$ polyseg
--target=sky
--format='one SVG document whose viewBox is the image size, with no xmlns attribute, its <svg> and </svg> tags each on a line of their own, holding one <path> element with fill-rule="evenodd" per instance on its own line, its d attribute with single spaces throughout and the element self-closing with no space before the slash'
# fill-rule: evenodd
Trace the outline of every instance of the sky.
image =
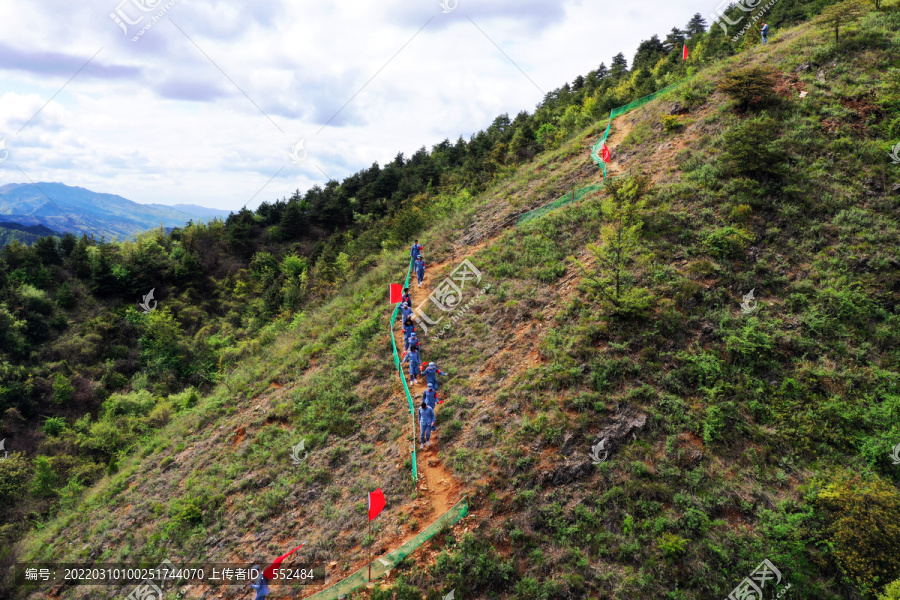
<svg viewBox="0 0 900 600">
<path fill-rule="evenodd" d="M 532 112 L 544 94 L 612 59 L 621 50 L 630 61 L 640 41 L 685 25 L 696 11 L 708 18 L 719 3 L 706 0 L 557 0 L 330 0 L 230 0 L 226 2 L 191 0 L 36 0 L 0 4 L 0 184 L 53 181 L 119 195 L 140 203 L 188 203 L 235 211 L 286 197 L 332 179 L 340 181 L 358 170 L 461 136 L 467 139 L 504 113 Z"/>
</svg>

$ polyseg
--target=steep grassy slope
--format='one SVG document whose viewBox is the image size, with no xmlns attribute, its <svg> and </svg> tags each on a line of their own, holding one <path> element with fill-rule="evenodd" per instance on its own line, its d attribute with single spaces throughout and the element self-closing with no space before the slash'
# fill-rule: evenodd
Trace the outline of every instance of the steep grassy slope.
<svg viewBox="0 0 900 600">
<path fill-rule="evenodd" d="M 455 588 L 457 598 L 725 598 L 765 558 L 777 567 L 793 598 L 871 597 L 900 574 L 900 470 L 888 456 L 900 439 L 900 351 L 898 345 L 900 276 L 899 167 L 890 164 L 888 130 L 897 118 L 900 14 L 893 9 L 867 15 L 838 48 L 820 25 L 807 24 L 696 75 L 658 101 L 614 121 L 611 141 L 619 170 L 648 175 L 646 190 L 633 179 L 616 193 L 630 197 L 631 242 L 619 301 L 609 301 L 609 249 L 618 219 L 610 196 L 601 194 L 516 228 L 510 217 L 598 180 L 586 152 L 605 122 L 506 178 L 475 199 L 462 194 L 424 215 L 435 225 L 422 237 L 431 266 L 426 290 L 412 290 L 418 303 L 465 257 L 492 287 L 440 337 L 434 329 L 424 338 L 425 356 L 450 373 L 443 386 L 450 399 L 438 409 L 440 453 L 420 456 L 420 469 L 445 468 L 454 479 L 445 498 L 469 494 L 474 514 L 408 560 L 373 597 L 434 598 Z M 187 409 L 158 404 L 160 430 L 142 444 L 142 451 L 26 542 L 18 557 L 104 561 L 266 561 L 301 539 L 306 557 L 329 566 L 330 582 L 366 562 L 368 551 L 393 548 L 437 515 L 428 490 L 416 491 L 409 478 L 410 418 L 390 361 L 384 284 L 406 274 L 405 251 L 384 250 L 368 273 L 327 305 L 273 326 L 210 397 L 172 399 Z M 779 100 L 762 111 L 741 113 L 715 86 L 724 74 L 744 65 L 767 65 L 777 70 Z M 365 492 L 384 488 L 389 507 L 376 522 L 374 542 L 365 535 Z M 112 597 L 122 589 L 53 589 L 53 597 Z M 186 590 L 188 597 L 245 597 L 245 589 Z M 294 466 L 289 449 L 303 438 L 310 456 Z M 608 455 L 594 466 L 590 451 L 603 438 Z M 752 288 L 758 304 L 746 315 L 739 305 Z"/>
</svg>

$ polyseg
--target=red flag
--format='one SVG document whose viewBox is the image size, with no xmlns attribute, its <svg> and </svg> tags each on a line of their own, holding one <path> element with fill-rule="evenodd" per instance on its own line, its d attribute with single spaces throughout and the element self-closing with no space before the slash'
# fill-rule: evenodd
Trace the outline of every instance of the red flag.
<svg viewBox="0 0 900 600">
<path fill-rule="evenodd" d="M 373 492 L 369 493 L 368 502 L 369 502 L 368 511 L 368 517 L 370 521 L 377 517 L 384 508 L 386 503 L 384 495 L 380 488 Z"/>
<path fill-rule="evenodd" d="M 278 557 L 272 564 L 263 571 L 263 575 L 266 579 L 270 580 L 274 579 L 274 570 L 278 568 L 281 564 L 283 560 L 298 550 L 303 546 L 303 542 L 301 544 L 287 553 L 282 556 Z"/>
<path fill-rule="evenodd" d="M 402 296 L 402 288 L 401 284 L 395 284 L 391 283 L 393 284 L 389 284 L 389 301 L 392 305 L 401 302 Z"/>
<path fill-rule="evenodd" d="M 686 44 L 683 48 L 683 60 L 685 60 L 686 61 L 688 57 L 688 50 L 686 46 Z"/>
<path fill-rule="evenodd" d="M 611 153 L 607 145 L 604 143 L 601 156 L 603 161 L 607 163 L 609 163 L 611 159 Z"/>
</svg>

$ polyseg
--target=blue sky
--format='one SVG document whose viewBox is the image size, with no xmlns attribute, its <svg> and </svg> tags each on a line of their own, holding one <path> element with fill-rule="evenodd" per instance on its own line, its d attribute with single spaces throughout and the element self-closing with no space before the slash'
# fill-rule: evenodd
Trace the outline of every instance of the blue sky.
<svg viewBox="0 0 900 600">
<path fill-rule="evenodd" d="M 695 11 L 708 16 L 720 3 L 701 0 L 562 1 L 524 0 L 408 0 L 309 2 L 305 1 L 93 0 L 83 3 L 58 0 L 39 0 L 32 3 L 5 3 L 0 9 L 0 138 L 6 140 L 7 158 L 0 163 L 0 184 L 55 180 L 148 203 L 191 203 L 232 210 L 283 197 L 395 157 L 485 128 L 498 114 L 532 110 L 545 93 L 623 52 L 630 60 L 640 41 L 686 23 Z M 289 152 L 302 139 L 303 144 L 296 163 Z"/>
</svg>

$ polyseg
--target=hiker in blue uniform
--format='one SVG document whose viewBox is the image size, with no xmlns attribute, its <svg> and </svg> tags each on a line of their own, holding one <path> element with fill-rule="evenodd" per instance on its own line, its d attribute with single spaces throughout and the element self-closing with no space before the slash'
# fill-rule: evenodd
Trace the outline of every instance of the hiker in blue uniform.
<svg viewBox="0 0 900 600">
<path fill-rule="evenodd" d="M 425 263 L 423 257 L 419 254 L 413 266 L 417 276 L 418 285 L 421 287 L 425 272 Z"/>
<path fill-rule="evenodd" d="M 408 351 L 414 347 L 417 351 L 421 349 L 421 345 L 416 334 L 414 330 L 406 340 L 404 348 L 405 351 Z"/>
<path fill-rule="evenodd" d="M 419 371 L 421 363 L 421 359 L 418 350 L 417 346 L 411 346 L 407 353 L 405 355 L 401 364 L 408 362 L 409 364 L 410 380 L 411 384 L 417 384 L 418 380 L 417 375 Z M 411 337 L 411 342 L 415 338 Z"/>
<path fill-rule="evenodd" d="M 401 298 L 401 303 L 405 303 L 407 306 L 411 306 L 412 302 L 411 297 L 408 286 L 407 288 L 404 288 Z"/>
<path fill-rule="evenodd" d="M 406 302 L 401 303 L 400 311 L 402 322 L 413 315 L 413 311 Z"/>
<path fill-rule="evenodd" d="M 424 449 L 426 445 L 430 446 L 430 436 L 435 424 L 436 418 L 434 410 L 425 402 L 423 401 L 418 411 L 419 415 L 420 430 L 421 432 L 420 438 L 421 448 Z"/>
<path fill-rule="evenodd" d="M 433 385 L 429 383 L 426 390 L 423 394 L 422 401 L 427 404 L 430 408 L 434 409 L 439 401 L 438 400 L 436 391 L 433 386 Z"/>
<path fill-rule="evenodd" d="M 255 583 L 251 583 L 250 586 L 252 589 L 256 590 L 256 594 L 253 600 L 264 600 L 269 595 L 270 591 L 267 585 L 268 581 L 263 574 L 261 570 L 260 573 Z M 260 567 L 258 565 L 253 567 L 253 569 L 259 571 Z"/>
<path fill-rule="evenodd" d="M 412 259 L 415 259 L 421 255 L 423 248 L 423 246 L 419 244 L 419 240 L 416 239 L 411 249 L 410 255 Z"/>
<path fill-rule="evenodd" d="M 426 377 L 426 381 L 434 387 L 436 392 L 439 388 L 437 375 L 445 375 L 435 364 L 434 362 L 429 362 L 427 367 L 423 367 L 423 372 Z"/>
<path fill-rule="evenodd" d="M 409 345 L 409 340 L 410 336 L 415 335 L 415 325 L 411 317 L 407 317 L 403 322 L 404 342 L 404 349 L 408 349 Z"/>
<path fill-rule="evenodd" d="M 762 41 L 763 45 L 767 44 L 767 38 L 769 30 L 768 24 L 764 22 L 761 29 Z"/>
</svg>

